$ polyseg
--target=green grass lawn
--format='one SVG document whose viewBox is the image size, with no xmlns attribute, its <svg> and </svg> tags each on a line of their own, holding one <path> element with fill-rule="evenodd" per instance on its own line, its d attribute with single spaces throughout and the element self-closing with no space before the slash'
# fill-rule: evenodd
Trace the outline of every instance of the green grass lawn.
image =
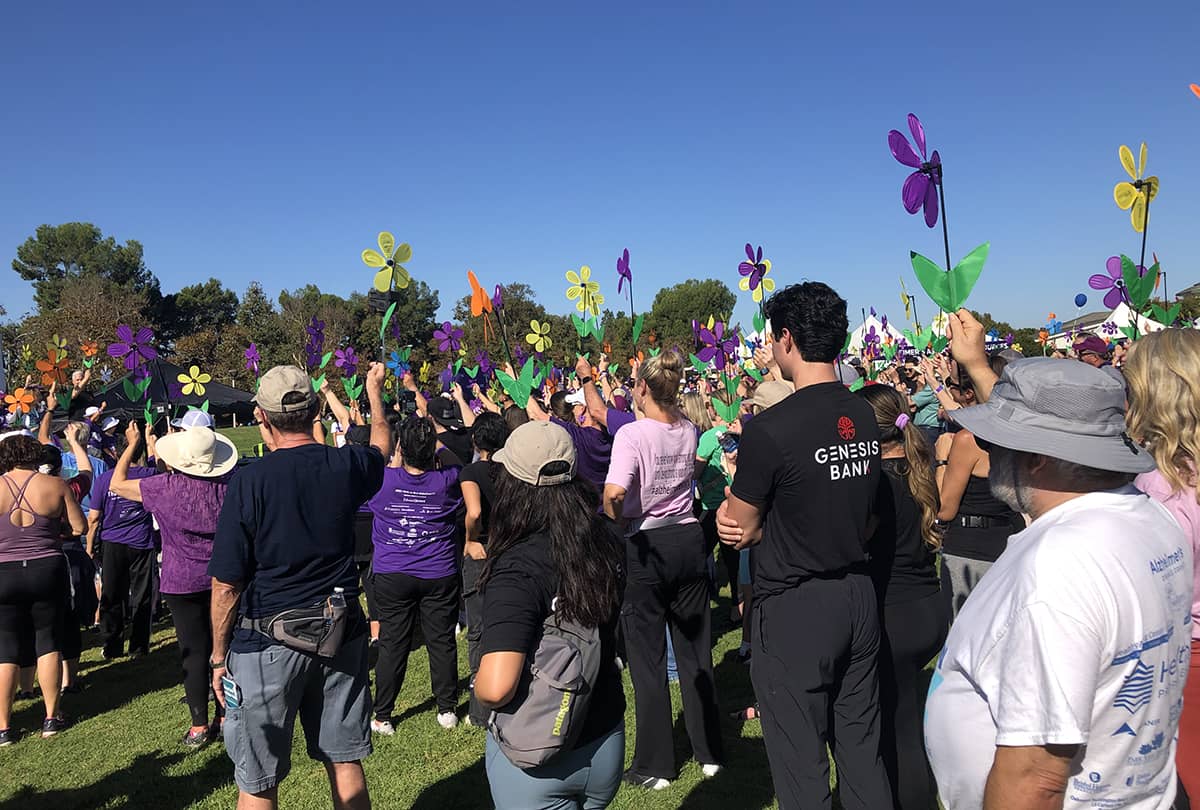
<svg viewBox="0 0 1200 810">
<path fill-rule="evenodd" d="M 252 450 L 262 439 L 257 425 L 251 427 L 221 428 L 218 432 L 229 438 L 236 446 L 240 455 L 250 454 Z"/>
<path fill-rule="evenodd" d="M 81 670 L 87 689 L 80 695 L 67 695 L 63 709 L 78 722 L 64 734 L 46 741 L 31 732 L 39 728 L 44 711 L 40 701 L 20 701 L 14 708 L 13 727 L 29 735 L 0 752 L 0 810 L 95 808 L 231 808 L 237 800 L 231 765 L 220 743 L 192 753 L 179 744 L 189 724 L 187 709 L 177 701 L 183 694 L 174 631 L 168 623 L 156 625 L 151 654 L 138 660 L 102 661 L 98 633 L 86 633 Z M 364 763 L 374 807 L 455 810 L 492 807 L 483 762 L 485 731 L 464 724 L 448 732 L 437 725 L 431 696 L 427 654 L 423 645 L 411 655 L 407 678 L 397 704 L 396 736 L 375 739 L 375 752 Z M 678 686 L 672 687 L 677 762 L 682 763 L 680 778 L 668 789 L 652 793 L 623 785 L 612 807 L 657 810 L 669 808 L 740 810 L 774 807 L 773 792 L 758 722 L 742 725 L 726 716 L 753 700 L 747 667 L 735 660 L 741 632 L 728 624 L 728 601 L 723 597 L 713 610 L 717 635 L 714 652 L 728 765 L 720 775 L 705 781 L 691 755 L 682 721 Z M 280 788 L 280 806 L 287 808 L 315 808 L 331 806 L 323 768 L 307 758 L 298 725 L 291 773 Z M 627 763 L 633 751 L 633 693 L 626 674 Z M 459 672 L 467 673 L 465 636 L 459 639 Z M 465 693 L 458 714 L 466 717 Z"/>
</svg>

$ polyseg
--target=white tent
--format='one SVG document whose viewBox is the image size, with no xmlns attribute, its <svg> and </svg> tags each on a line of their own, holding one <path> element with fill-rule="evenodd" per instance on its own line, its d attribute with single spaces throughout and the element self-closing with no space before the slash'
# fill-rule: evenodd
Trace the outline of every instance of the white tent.
<svg viewBox="0 0 1200 810">
<path fill-rule="evenodd" d="M 1051 336 L 1049 343 L 1053 348 L 1069 349 L 1077 334 L 1095 334 L 1107 340 L 1123 336 L 1120 328 L 1131 326 L 1136 314 L 1123 301 L 1103 320 L 1091 327 L 1080 332 L 1061 332 Z M 1137 327 L 1142 335 L 1166 329 L 1164 325 L 1142 315 L 1137 315 Z"/>
<path fill-rule="evenodd" d="M 882 340 L 885 334 L 890 335 L 894 341 L 898 341 L 903 335 L 902 331 L 889 322 L 885 331 L 881 321 L 873 315 L 869 315 L 864 323 L 860 323 L 856 329 L 852 332 L 849 347 L 850 352 L 857 353 L 862 350 L 864 343 L 864 336 L 870 333 L 873 326 L 874 334 Z"/>
</svg>

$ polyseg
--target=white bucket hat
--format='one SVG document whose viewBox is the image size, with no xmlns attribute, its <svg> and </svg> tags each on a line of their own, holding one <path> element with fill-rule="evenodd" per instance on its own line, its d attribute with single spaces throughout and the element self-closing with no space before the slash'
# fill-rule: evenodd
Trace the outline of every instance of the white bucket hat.
<svg viewBox="0 0 1200 810">
<path fill-rule="evenodd" d="M 164 436 L 157 441 L 156 451 L 159 458 L 176 471 L 195 477 L 210 478 L 222 477 L 237 465 L 238 455 L 235 445 L 226 437 L 210 429 L 202 427 L 193 427 Z"/>
</svg>

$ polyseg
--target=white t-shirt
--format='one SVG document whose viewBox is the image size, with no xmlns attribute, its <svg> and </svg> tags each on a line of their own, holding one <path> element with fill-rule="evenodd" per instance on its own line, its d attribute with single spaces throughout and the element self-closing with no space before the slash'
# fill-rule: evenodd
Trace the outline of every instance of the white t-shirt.
<svg viewBox="0 0 1200 810">
<path fill-rule="evenodd" d="M 1193 552 L 1177 523 L 1160 504 L 1130 488 L 1081 496 L 1048 512 L 1009 540 L 1007 549 L 974 590 L 953 625 L 930 686 L 925 725 L 926 747 L 946 810 L 980 809 L 996 746 L 1085 745 L 1069 776 L 1064 807 L 1070 810 L 1166 810 L 1176 794 L 1175 752 L 1183 689 L 1190 657 Z"/>
</svg>

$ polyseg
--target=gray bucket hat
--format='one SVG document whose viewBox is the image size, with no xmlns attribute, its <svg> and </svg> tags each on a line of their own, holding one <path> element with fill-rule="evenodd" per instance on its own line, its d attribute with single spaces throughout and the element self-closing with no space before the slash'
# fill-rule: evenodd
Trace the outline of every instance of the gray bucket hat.
<svg viewBox="0 0 1200 810">
<path fill-rule="evenodd" d="M 986 442 L 1013 450 L 1044 455 L 1102 470 L 1127 473 L 1143 473 L 1155 469 L 1155 461 L 1148 451 L 1140 447 L 1126 434 L 1125 411 L 1126 391 L 1114 378 L 1087 364 L 1046 358 L 1034 358 L 1008 364 L 986 403 L 954 412 L 955 421 Z"/>
</svg>

